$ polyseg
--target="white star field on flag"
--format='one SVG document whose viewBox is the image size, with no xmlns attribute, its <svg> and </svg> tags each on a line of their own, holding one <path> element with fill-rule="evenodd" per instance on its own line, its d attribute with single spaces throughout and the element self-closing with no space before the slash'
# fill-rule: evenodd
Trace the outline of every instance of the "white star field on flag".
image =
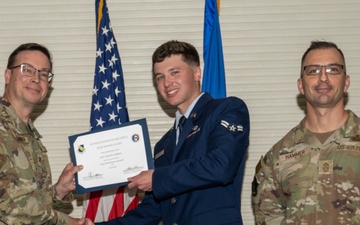
<svg viewBox="0 0 360 225">
<path fill-rule="evenodd" d="M 129 121 L 126 104 L 124 88 L 124 83 L 120 57 L 117 47 L 116 41 L 107 15 L 105 15 L 101 20 L 99 33 L 97 35 L 96 62 L 94 80 L 94 84 L 92 92 L 92 98 L 91 117 L 90 122 L 91 130 L 113 125 L 124 123 Z"/>
</svg>

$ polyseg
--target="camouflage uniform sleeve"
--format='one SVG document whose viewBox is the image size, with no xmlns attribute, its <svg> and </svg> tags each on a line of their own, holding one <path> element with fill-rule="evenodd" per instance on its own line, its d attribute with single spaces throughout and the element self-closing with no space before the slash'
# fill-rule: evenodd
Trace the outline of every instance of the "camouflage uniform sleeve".
<svg viewBox="0 0 360 225">
<path fill-rule="evenodd" d="M 274 225 L 285 224 L 285 200 L 284 195 L 275 175 L 273 162 L 266 156 L 265 159 L 262 156 L 256 168 L 256 172 L 252 186 L 252 201 L 256 224 L 261 225 L 267 224 Z"/>
<path fill-rule="evenodd" d="M 22 225 L 25 224 L 46 224 L 67 225 L 69 216 L 68 215 L 52 208 L 51 205 L 46 203 L 47 201 L 36 187 L 34 189 L 31 180 L 29 181 L 21 180 L 22 186 L 16 186 L 11 182 L 17 179 L 16 170 L 7 167 L 6 171 L 2 171 L 0 174 L 0 224 Z"/>
<path fill-rule="evenodd" d="M 55 213 L 57 220 L 56 225 L 67 225 L 68 223 L 69 217 L 70 216 L 63 211 L 67 209 L 72 210 L 73 205 L 72 207 L 71 201 L 74 200 L 74 196 L 73 196 L 72 192 L 69 192 L 64 198 L 60 200 L 60 199 L 56 197 L 57 195 L 55 187 L 55 185 L 54 184 L 51 188 L 50 192 L 52 193 L 53 209 Z"/>
<path fill-rule="evenodd" d="M 52 194 L 53 202 L 53 208 L 59 211 L 61 211 L 65 209 L 71 210 L 73 207 L 71 203 L 74 199 L 74 196 L 72 192 L 69 192 L 63 199 L 59 199 L 56 192 L 55 185 L 52 186 L 52 190 L 53 196 Z"/>
<path fill-rule="evenodd" d="M 64 225 L 68 224 L 68 215 L 53 208 L 53 202 L 52 198 L 53 194 L 52 188 L 46 188 L 38 186 L 34 181 L 34 175 L 29 168 L 28 160 L 22 151 L 17 151 L 13 154 L 17 157 L 12 157 L 8 155 L 6 149 L 0 146 L 0 224 L 9 224 L 13 225 L 34 224 Z"/>
</svg>

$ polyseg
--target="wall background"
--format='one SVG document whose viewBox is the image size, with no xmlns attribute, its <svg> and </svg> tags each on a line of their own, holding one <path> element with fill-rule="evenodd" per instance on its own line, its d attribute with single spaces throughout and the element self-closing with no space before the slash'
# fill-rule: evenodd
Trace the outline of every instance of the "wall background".
<svg viewBox="0 0 360 225">
<path fill-rule="evenodd" d="M 226 0 L 221 2 L 220 18 L 225 62 L 228 96 L 236 96 L 242 98 L 249 107 L 251 119 L 251 138 L 242 193 L 242 211 L 245 224 L 254 224 L 250 201 L 251 187 L 255 166 L 258 160 L 270 147 L 303 118 L 304 112 L 301 108 L 303 101 L 298 95 L 296 81 L 299 76 L 301 56 L 312 40 L 324 40 L 336 42 L 344 52 L 351 81 L 346 107 L 360 115 L 360 22 L 360 2 L 356 0 L 281 1 L 279 0 L 267 1 Z M 95 25 L 95 1 L 81 0 L 44 1 L 40 0 L 3 1 L 0 10 L 0 70 L 5 71 L 7 59 L 12 50 L 24 42 L 38 42 L 47 46 L 53 54 L 55 76 L 51 95 L 35 112 L 35 124 L 40 132 L 44 136 L 43 141 L 49 151 L 54 183 L 56 181 L 66 163 L 70 161 L 68 150 L 69 146 L 67 136 L 88 131 L 96 48 Z M 204 0 L 131 0 L 125 1 L 107 0 L 110 16 L 123 66 L 128 107 L 130 119 L 134 120 L 147 117 L 152 146 L 172 125 L 174 117 L 165 113 L 171 111 L 158 97 L 151 81 L 151 56 L 156 47 L 166 41 L 175 39 L 192 43 L 198 50 L 202 57 L 203 20 Z M 75 209 L 70 215 L 80 217 L 82 208 L 81 195 L 73 202 Z M 3 92 L 4 82 L 1 78 L 0 93 Z"/>
</svg>

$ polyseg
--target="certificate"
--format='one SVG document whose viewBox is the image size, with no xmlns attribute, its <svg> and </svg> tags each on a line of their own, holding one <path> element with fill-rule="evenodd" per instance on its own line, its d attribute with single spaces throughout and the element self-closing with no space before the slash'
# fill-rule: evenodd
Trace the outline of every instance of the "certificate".
<svg viewBox="0 0 360 225">
<path fill-rule="evenodd" d="M 127 178 L 136 175 L 142 171 L 154 168 L 150 143 L 146 119 L 138 120 L 105 129 L 83 133 L 77 135 L 69 136 L 70 152 L 74 165 L 83 165 L 83 169 L 75 175 L 76 189 L 76 193 L 80 194 L 124 185 L 128 184 Z"/>
</svg>

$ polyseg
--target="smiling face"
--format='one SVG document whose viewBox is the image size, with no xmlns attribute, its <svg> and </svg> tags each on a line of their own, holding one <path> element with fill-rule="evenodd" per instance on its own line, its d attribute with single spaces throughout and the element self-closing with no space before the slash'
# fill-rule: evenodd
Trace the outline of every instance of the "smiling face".
<svg viewBox="0 0 360 225">
<path fill-rule="evenodd" d="M 154 64 L 154 74 L 158 91 L 163 98 L 167 102 L 171 105 L 177 107 L 181 114 L 184 114 L 190 105 L 200 94 L 200 88 L 201 70 L 199 66 L 191 66 L 182 60 L 182 56 L 178 54 L 179 55 L 172 55 L 166 58 L 162 61 Z"/>
<path fill-rule="evenodd" d="M 308 76 L 305 74 L 297 80 L 298 88 L 301 94 L 305 95 L 307 102 L 307 107 L 316 108 L 326 108 L 343 107 L 344 103 L 344 94 L 347 90 L 350 84 L 350 80 L 349 76 L 345 74 L 344 69 L 340 74 L 336 75 L 327 75 L 323 66 L 320 74 L 315 76 Z M 320 65 L 337 64 L 344 65 L 344 61 L 340 53 L 334 48 L 329 48 L 327 49 L 321 49 L 311 50 L 307 55 L 303 63 L 303 66 L 314 65 Z"/>
<path fill-rule="evenodd" d="M 21 74 L 21 69 L 22 68 L 18 67 L 13 69 L 5 69 L 5 78 L 6 86 L 4 96 L 16 109 L 20 109 L 23 107 L 28 107 L 32 109 L 35 105 L 43 100 L 47 94 L 50 84 L 48 81 L 40 80 L 38 72 L 36 72 L 34 76 L 30 77 Z M 50 64 L 49 60 L 46 55 L 39 51 L 26 50 L 19 53 L 16 57 L 15 63 L 11 66 L 16 66 L 24 63 L 28 64 L 32 66 L 38 70 L 42 70 L 46 69 L 50 70 Z"/>
</svg>

